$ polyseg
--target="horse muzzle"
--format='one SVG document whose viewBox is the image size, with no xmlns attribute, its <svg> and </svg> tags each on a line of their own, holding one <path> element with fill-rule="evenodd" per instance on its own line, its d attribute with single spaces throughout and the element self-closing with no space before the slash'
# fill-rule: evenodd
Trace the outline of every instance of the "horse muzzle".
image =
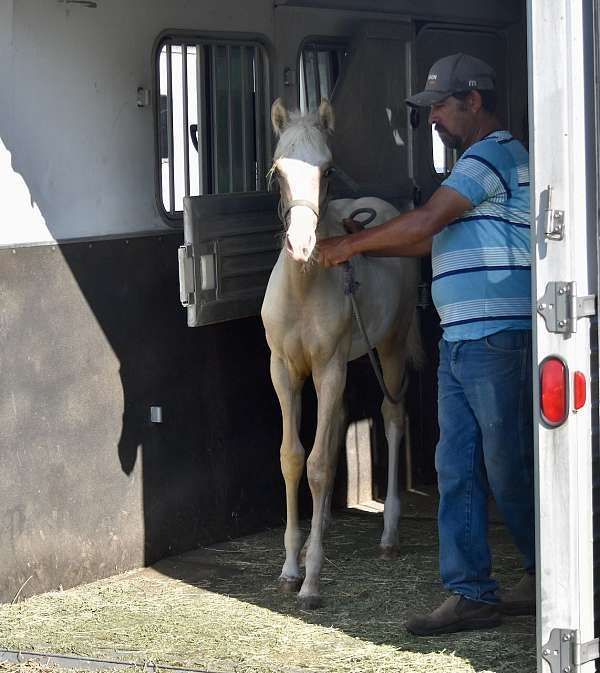
<svg viewBox="0 0 600 673">
<path fill-rule="evenodd" d="M 312 255 L 316 244 L 316 223 L 293 223 L 288 229 L 286 233 L 285 245 L 287 251 L 295 261 L 308 262 Z"/>
</svg>

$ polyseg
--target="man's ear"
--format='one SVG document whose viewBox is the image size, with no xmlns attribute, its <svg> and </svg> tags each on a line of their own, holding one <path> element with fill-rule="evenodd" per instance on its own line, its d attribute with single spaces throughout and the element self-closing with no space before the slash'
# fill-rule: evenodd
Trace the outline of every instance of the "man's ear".
<svg viewBox="0 0 600 673">
<path fill-rule="evenodd" d="M 483 108 L 483 103 L 481 95 L 478 90 L 474 89 L 475 90 L 470 91 L 469 95 L 467 99 L 467 103 L 470 110 L 475 113 L 479 112 Z"/>
</svg>

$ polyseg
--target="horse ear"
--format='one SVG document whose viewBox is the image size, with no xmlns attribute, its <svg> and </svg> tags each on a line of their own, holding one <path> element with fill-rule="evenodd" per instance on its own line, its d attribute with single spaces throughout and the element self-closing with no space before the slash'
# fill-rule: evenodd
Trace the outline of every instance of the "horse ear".
<svg viewBox="0 0 600 673">
<path fill-rule="evenodd" d="M 321 125 L 323 129 L 331 133 L 334 131 L 335 120 L 335 116 L 331 104 L 327 98 L 322 98 L 319 108 L 319 117 Z"/>
<path fill-rule="evenodd" d="M 285 107 L 281 98 L 277 98 L 273 103 L 271 109 L 271 119 L 274 131 L 277 136 L 281 135 L 285 126 L 287 125 L 289 117 L 288 112 Z"/>
</svg>

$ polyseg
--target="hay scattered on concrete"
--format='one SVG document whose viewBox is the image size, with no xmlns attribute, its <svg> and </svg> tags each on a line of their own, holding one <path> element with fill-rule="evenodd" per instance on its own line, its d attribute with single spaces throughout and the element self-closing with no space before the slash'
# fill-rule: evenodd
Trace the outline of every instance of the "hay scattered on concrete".
<svg viewBox="0 0 600 673">
<path fill-rule="evenodd" d="M 174 665 L 216 671 L 252 673 L 531 673 L 535 672 L 535 638 L 532 618 L 513 619 L 495 632 L 468 633 L 430 639 L 416 639 L 402 627 L 409 613 L 429 610 L 445 598 L 438 581 L 435 524 L 432 520 L 405 519 L 403 523 L 403 548 L 400 558 L 390 563 L 376 558 L 376 545 L 380 529 L 380 517 L 352 514 L 339 517 L 328 535 L 322 585 L 324 607 L 311 613 L 298 610 L 294 596 L 277 592 L 276 581 L 283 559 L 281 530 L 272 531 L 165 560 L 153 568 L 129 573 L 70 590 L 37 596 L 13 605 L 0 606 L 0 641 L 5 648 L 84 655 L 101 658 Z M 498 574 L 509 581 L 519 576 L 516 553 L 498 526 L 493 528 L 496 550 L 503 552 Z M 10 664 L 0 664 L 0 673 L 17 670 Z M 21 673 L 38 673 L 38 668 L 20 668 Z"/>
</svg>

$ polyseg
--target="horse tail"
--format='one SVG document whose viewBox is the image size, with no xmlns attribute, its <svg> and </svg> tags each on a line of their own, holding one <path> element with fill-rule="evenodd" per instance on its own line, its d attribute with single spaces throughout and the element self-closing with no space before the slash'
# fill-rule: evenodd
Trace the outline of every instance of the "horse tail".
<svg viewBox="0 0 600 673">
<path fill-rule="evenodd" d="M 426 357 L 421 338 L 420 329 L 420 322 L 417 308 L 415 307 L 409 328 L 406 344 L 407 350 L 407 359 L 409 364 L 413 369 L 418 370 L 422 369 L 426 361 Z"/>
</svg>

